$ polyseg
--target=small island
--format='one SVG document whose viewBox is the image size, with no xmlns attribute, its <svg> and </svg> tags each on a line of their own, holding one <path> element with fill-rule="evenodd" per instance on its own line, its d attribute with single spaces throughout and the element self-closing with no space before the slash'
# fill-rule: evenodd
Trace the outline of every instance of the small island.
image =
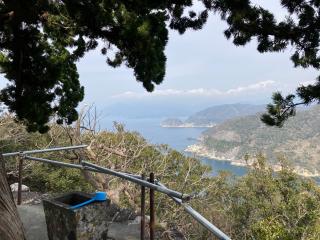
<svg viewBox="0 0 320 240">
<path fill-rule="evenodd" d="M 192 122 L 185 122 L 177 118 L 168 118 L 161 122 L 160 126 L 166 128 L 209 128 L 215 126 L 215 124 L 214 123 L 202 124 L 196 124 Z"/>
<path fill-rule="evenodd" d="M 162 127 L 181 127 L 183 125 L 183 121 L 177 118 L 170 118 L 163 120 L 160 125 Z"/>
<path fill-rule="evenodd" d="M 182 120 L 178 118 L 168 118 L 163 121 L 160 125 L 161 127 L 172 128 L 211 128 L 227 120 L 231 120 L 232 119 L 254 114 L 264 111 L 265 105 L 240 104 L 239 104 L 226 104 L 222 105 L 218 105 L 210 107 L 194 113 L 185 120 Z"/>
</svg>

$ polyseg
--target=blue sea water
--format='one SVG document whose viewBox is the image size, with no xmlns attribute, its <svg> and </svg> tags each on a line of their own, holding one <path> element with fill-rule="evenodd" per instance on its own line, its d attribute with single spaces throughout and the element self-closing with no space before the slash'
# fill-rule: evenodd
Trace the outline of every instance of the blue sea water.
<svg viewBox="0 0 320 240">
<path fill-rule="evenodd" d="M 177 150 L 186 154 L 184 151 L 186 147 L 192 144 L 196 143 L 197 139 L 206 128 L 162 128 L 160 125 L 162 119 L 156 118 L 150 118 L 128 119 L 116 117 L 107 117 L 100 120 L 101 128 L 105 129 L 112 130 L 114 121 L 124 124 L 126 129 L 131 131 L 135 131 L 139 132 L 142 136 L 150 142 L 154 144 L 167 144 L 171 147 Z M 229 171 L 235 175 L 240 176 L 244 175 L 248 170 L 244 167 L 236 166 L 232 165 L 227 161 L 223 161 L 205 158 L 200 158 L 203 163 L 212 166 L 212 176 L 218 175 L 219 171 Z"/>
</svg>

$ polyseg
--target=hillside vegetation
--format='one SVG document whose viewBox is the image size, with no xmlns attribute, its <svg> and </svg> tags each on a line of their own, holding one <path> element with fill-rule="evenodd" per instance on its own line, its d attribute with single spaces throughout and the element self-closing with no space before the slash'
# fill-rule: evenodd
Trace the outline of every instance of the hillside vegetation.
<svg viewBox="0 0 320 240">
<path fill-rule="evenodd" d="M 315 106 L 308 110 L 299 111 L 296 116 L 288 121 L 283 128 L 269 127 L 262 123 L 259 114 L 250 116 L 243 117 L 227 121 L 211 128 L 204 132 L 198 145 L 193 148 L 198 154 L 208 155 L 208 156 L 219 159 L 229 159 L 236 163 L 244 159 L 247 154 L 254 155 L 261 152 L 267 156 L 271 163 L 276 164 L 278 157 L 286 157 L 294 167 L 302 174 L 313 174 L 317 175 L 320 170 L 320 106 Z M 188 150 L 192 150 L 192 147 Z"/>
<path fill-rule="evenodd" d="M 201 213 L 210 221 L 236 240 L 247 240 L 251 239 L 268 240 L 277 240 L 306 239 L 315 240 L 320 238 L 320 189 L 312 180 L 304 179 L 296 175 L 285 164 L 277 176 L 273 173 L 265 158 L 260 155 L 252 168 L 246 176 L 237 179 L 227 173 L 222 173 L 216 177 L 210 177 L 210 167 L 204 165 L 197 159 L 188 157 L 164 145 L 150 145 L 139 133 L 126 131 L 123 125 L 115 123 L 114 131 L 97 131 L 97 123 L 89 117 L 90 122 L 83 117 L 72 127 L 65 126 L 51 125 L 51 130 L 47 134 L 27 133 L 22 125 L 14 121 L 10 115 L 0 117 L 0 149 L 4 152 L 58 146 L 65 146 L 83 143 L 89 144 L 89 148 L 84 151 L 74 151 L 61 153 L 55 152 L 47 153 L 41 156 L 47 158 L 76 164 L 81 158 L 115 170 L 137 174 L 155 172 L 156 178 L 171 188 L 184 193 L 201 192 L 200 197 L 192 200 L 188 203 Z M 60 168 L 36 162 L 25 160 L 23 183 L 29 185 L 32 191 L 57 193 L 77 190 L 90 192 L 95 190 L 107 191 L 112 201 L 124 207 L 128 207 L 139 211 L 140 199 L 140 187 L 117 178 L 100 174 L 93 174 L 75 169 Z M 165 195 L 156 193 L 156 211 L 157 231 L 161 231 L 161 239 L 174 239 L 174 234 L 178 231 L 184 235 L 185 239 L 205 240 L 214 239 L 212 235 L 190 217 L 170 199 Z M 6 164 L 10 181 L 16 181 L 17 173 L 17 159 L 7 157 Z"/>
<path fill-rule="evenodd" d="M 174 118 L 170 118 L 163 121 L 161 125 L 164 127 L 211 127 L 219 123 L 238 117 L 254 114 L 261 112 L 265 110 L 265 105 L 238 104 L 225 104 L 223 105 L 219 105 L 211 107 L 205 109 L 195 113 L 190 116 L 184 121 Z"/>
<path fill-rule="evenodd" d="M 223 105 L 219 105 L 204 109 L 204 110 L 197 112 L 189 117 L 186 121 L 187 123 L 202 124 L 210 124 L 214 123 L 215 124 L 220 123 L 224 121 L 238 117 L 243 116 L 254 114 L 255 114 L 264 110 L 266 105 L 239 104 L 225 104 Z"/>
</svg>

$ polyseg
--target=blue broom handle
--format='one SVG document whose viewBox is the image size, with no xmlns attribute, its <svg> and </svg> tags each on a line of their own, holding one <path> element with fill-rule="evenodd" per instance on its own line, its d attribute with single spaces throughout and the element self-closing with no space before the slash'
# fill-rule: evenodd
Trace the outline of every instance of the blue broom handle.
<svg viewBox="0 0 320 240">
<path fill-rule="evenodd" d="M 95 198 L 93 198 L 89 200 L 79 204 L 75 205 L 69 208 L 72 209 L 76 209 L 88 204 L 95 201 Z"/>
</svg>

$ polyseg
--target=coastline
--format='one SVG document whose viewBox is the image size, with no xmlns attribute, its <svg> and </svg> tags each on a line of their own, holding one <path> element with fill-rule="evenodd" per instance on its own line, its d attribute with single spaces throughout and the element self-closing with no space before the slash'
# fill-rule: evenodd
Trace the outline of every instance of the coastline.
<svg viewBox="0 0 320 240">
<path fill-rule="evenodd" d="M 160 124 L 161 127 L 164 128 L 210 128 L 215 126 L 214 124 L 202 125 L 187 124 L 175 125 Z"/>
<path fill-rule="evenodd" d="M 192 144 L 194 145 L 190 145 L 184 150 L 185 152 L 194 153 L 196 156 L 203 157 L 213 160 L 230 162 L 231 165 L 243 167 L 251 168 L 254 163 L 254 161 L 245 161 L 244 159 L 240 159 L 228 158 L 221 156 L 217 156 L 214 151 L 210 151 L 205 148 L 204 146 L 197 144 Z M 320 177 L 320 173 L 316 170 L 313 172 L 299 166 L 295 166 L 294 168 L 293 166 L 293 172 L 298 175 L 305 177 Z M 271 168 L 276 172 L 280 172 L 282 167 L 278 164 L 271 164 Z"/>
</svg>

